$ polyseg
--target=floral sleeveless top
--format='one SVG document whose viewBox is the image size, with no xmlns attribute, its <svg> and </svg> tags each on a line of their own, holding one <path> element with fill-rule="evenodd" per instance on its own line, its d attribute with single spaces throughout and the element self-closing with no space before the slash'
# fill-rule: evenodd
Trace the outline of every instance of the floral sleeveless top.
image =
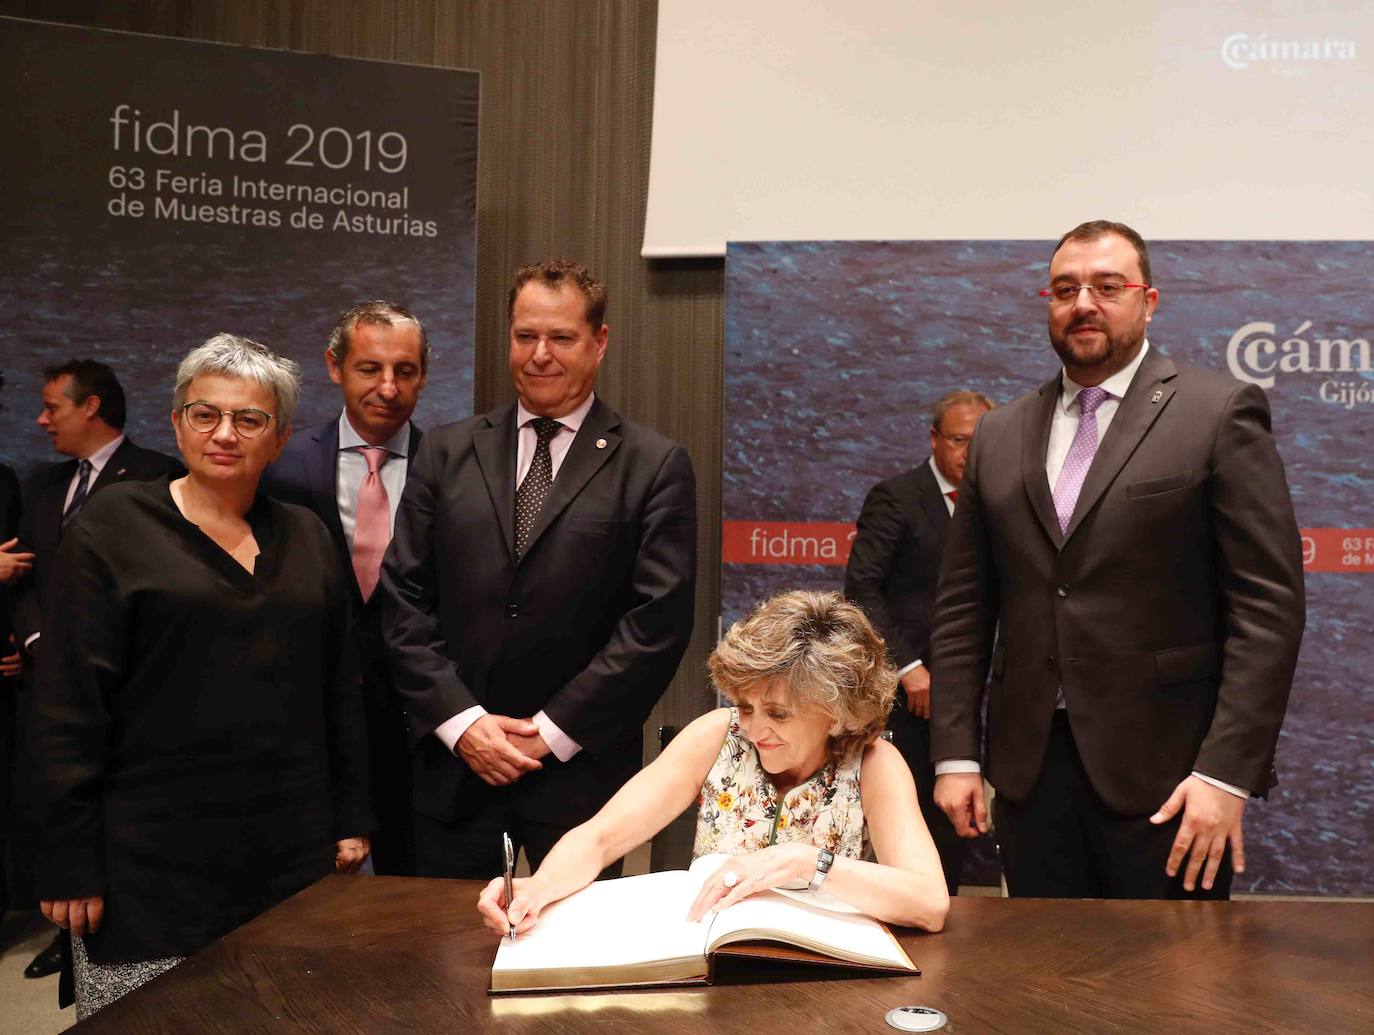
<svg viewBox="0 0 1374 1035">
<path fill-rule="evenodd" d="M 692 858 L 712 853 L 739 854 L 755 851 L 779 842 L 807 842 L 838 855 L 858 859 L 864 857 L 869 844 L 861 802 L 860 779 L 861 749 L 838 765 L 830 761 L 811 778 L 779 796 L 754 747 L 740 727 L 737 709 L 731 709 L 729 727 L 721 750 L 705 780 L 698 798 L 698 817 Z"/>
</svg>

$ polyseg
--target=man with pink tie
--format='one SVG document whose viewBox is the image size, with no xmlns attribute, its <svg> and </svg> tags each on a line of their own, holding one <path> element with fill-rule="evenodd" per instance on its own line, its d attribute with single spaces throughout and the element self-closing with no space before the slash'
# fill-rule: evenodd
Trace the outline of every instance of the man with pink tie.
<svg viewBox="0 0 1374 1035">
<path fill-rule="evenodd" d="M 330 379 L 340 386 L 345 407 L 338 420 L 296 432 L 262 482 L 268 495 L 311 508 L 323 521 L 339 549 L 340 561 L 350 573 L 370 744 L 373 803 L 380 827 L 372 839 L 373 865 L 378 874 L 408 875 L 414 872 L 410 817 L 410 753 L 406 742 L 404 716 L 392 690 L 380 630 L 380 606 L 376 590 L 381 562 L 388 546 L 411 459 L 422 436 L 410 419 L 426 381 L 430 350 L 422 322 L 406 308 L 391 302 L 379 300 L 358 304 L 342 315 L 332 332 L 324 356 Z"/>
</svg>

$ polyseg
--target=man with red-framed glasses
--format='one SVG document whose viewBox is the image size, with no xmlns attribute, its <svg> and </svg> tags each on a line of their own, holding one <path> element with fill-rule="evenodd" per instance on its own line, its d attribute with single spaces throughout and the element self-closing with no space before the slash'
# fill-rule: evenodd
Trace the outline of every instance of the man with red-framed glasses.
<svg viewBox="0 0 1374 1035">
<path fill-rule="evenodd" d="M 964 837 L 987 829 L 982 770 L 996 790 L 996 831 L 1010 893 L 1019 897 L 1228 898 L 1233 871 L 1244 872 L 1242 818 L 1246 800 L 1274 785 L 1273 758 L 1300 644 L 1305 608 L 1299 534 L 1263 391 L 1219 373 L 1175 363 L 1151 346 L 1144 334 L 1158 303 L 1145 242 L 1128 225 L 1094 220 L 1063 235 L 1052 254 L 1047 288 L 1049 338 L 1064 368 L 1038 390 L 984 416 L 971 449 L 943 563 L 932 632 L 932 753 L 937 775 L 935 798 Z M 986 679 L 986 747 L 980 741 L 980 705 Z"/>
</svg>

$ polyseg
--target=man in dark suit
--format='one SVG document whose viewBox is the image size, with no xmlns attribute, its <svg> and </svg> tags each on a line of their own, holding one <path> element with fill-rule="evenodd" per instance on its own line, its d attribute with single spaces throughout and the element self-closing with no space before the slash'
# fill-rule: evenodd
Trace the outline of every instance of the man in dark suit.
<svg viewBox="0 0 1374 1035">
<path fill-rule="evenodd" d="M 390 541 L 409 466 L 422 434 L 410 420 L 427 376 L 430 348 L 422 323 L 412 312 L 394 303 L 378 300 L 360 304 L 345 312 L 331 333 L 324 357 L 330 378 L 341 388 L 345 408 L 337 420 L 297 432 L 267 472 L 262 488 L 271 496 L 313 509 L 331 533 L 351 591 L 356 621 L 370 752 L 373 805 L 380 825 L 372 840 L 373 867 L 379 875 L 414 875 L 414 863 L 410 832 L 410 756 L 401 707 L 391 686 L 381 628 L 380 594 L 376 592 L 381 560 Z"/>
<path fill-rule="evenodd" d="M 133 480 L 143 481 L 182 471 L 181 463 L 164 454 L 137 446 L 123 432 L 127 409 L 123 389 L 109 365 L 82 358 L 44 369 L 43 405 L 36 422 L 50 435 L 55 450 L 72 459 L 41 465 L 29 476 L 24 493 L 25 506 L 20 532 L 21 545 L 35 555 L 32 575 L 18 585 L 14 607 L 16 640 L 31 657 L 38 653 L 53 563 L 64 527 L 74 519 L 89 496 L 118 481 Z"/>
<path fill-rule="evenodd" d="M 13 775 L 15 768 L 17 701 L 11 676 L 17 676 L 22 670 L 22 662 L 14 645 L 10 624 L 9 587 L 26 577 L 32 567 L 33 554 L 19 547 L 18 530 L 21 511 L 21 493 L 18 479 L 10 467 L 0 464 L 0 648 L 4 657 L 0 659 L 0 915 L 7 911 L 11 899 L 9 842 Z M 0 372 L 0 388 L 4 387 L 5 377 Z"/>
<path fill-rule="evenodd" d="M 916 782 L 921 811 L 939 852 L 949 893 L 956 895 L 966 847 L 933 799 L 934 776 L 929 754 L 929 634 L 937 580 L 949 519 L 954 510 L 969 446 L 979 419 L 993 405 L 983 394 L 970 391 L 951 391 L 936 402 L 930 434 L 932 455 L 917 467 L 874 486 L 864 501 L 846 570 L 844 594 L 862 607 L 886 641 L 890 659 L 899 672 L 901 690 L 888 723 L 894 744 L 906 760 Z"/>
<path fill-rule="evenodd" d="M 500 834 L 507 829 L 534 869 L 562 833 L 593 815 L 641 764 L 641 727 L 676 670 L 692 628 L 695 566 L 695 493 L 692 466 L 684 448 L 612 412 L 592 391 L 606 346 L 605 289 L 579 264 L 557 261 L 521 269 L 510 294 L 510 367 L 518 402 L 426 434 L 416 457 L 382 573 L 386 633 L 397 688 L 405 701 L 414 748 L 413 793 L 418 868 L 421 875 L 488 878 L 502 870 Z"/>
<path fill-rule="evenodd" d="M 1263 391 L 1214 372 L 1173 363 L 1144 339 L 1157 299 L 1144 240 L 1123 224 L 1092 221 L 1069 232 L 1057 245 L 1049 266 L 1049 334 L 1064 369 L 1040 389 L 984 416 L 972 448 L 943 563 L 932 635 L 933 681 L 932 754 L 937 764 L 936 799 L 964 835 L 986 827 L 979 756 L 996 791 L 996 828 L 1011 894 L 1048 897 L 1227 897 L 1233 870 L 1243 872 L 1242 816 L 1248 795 L 1267 792 L 1304 623 L 1304 591 L 1299 535 Z M 980 743 L 980 705 L 988 672 L 986 754 Z"/>
<path fill-rule="evenodd" d="M 17 648 L 0 661 L 0 668 L 8 678 L 17 678 L 28 664 L 41 664 L 41 640 L 47 610 L 54 605 L 49 588 L 63 529 L 75 518 L 91 495 L 121 480 L 150 480 L 183 470 L 179 462 L 166 455 L 136 446 L 124 433 L 126 407 L 123 389 L 109 365 L 81 358 L 44 369 L 43 405 L 36 422 L 51 436 L 55 451 L 72 459 L 40 465 L 26 481 L 19 533 L 20 548 L 33 554 L 32 570 L 12 587 L 13 630 Z M 40 977 L 57 972 L 61 964 L 57 937 L 25 970 L 26 977 Z M 27 725 L 27 699 L 20 695 L 16 725 L 20 740 Z M 27 868 L 25 859 L 16 861 L 20 872 Z M 21 794 L 22 776 L 16 780 L 16 792 Z"/>
</svg>

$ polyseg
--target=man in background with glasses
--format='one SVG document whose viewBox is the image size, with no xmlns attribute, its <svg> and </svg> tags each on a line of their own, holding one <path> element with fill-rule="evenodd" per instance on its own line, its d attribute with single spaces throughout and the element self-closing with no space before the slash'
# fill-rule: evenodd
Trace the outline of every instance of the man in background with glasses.
<svg viewBox="0 0 1374 1035">
<path fill-rule="evenodd" d="M 950 894 L 957 894 L 965 847 L 944 813 L 934 804 L 929 734 L 929 637 L 937 580 L 950 516 L 954 511 L 968 452 L 978 421 L 994 404 L 980 392 L 962 390 L 948 392 L 936 403 L 930 432 L 931 454 L 922 464 L 872 487 L 863 504 L 845 575 L 845 595 L 860 605 L 884 637 L 891 662 L 898 670 L 901 688 L 889 721 L 892 738 L 911 769 L 916 783 L 921 811 L 935 841 Z"/>
<path fill-rule="evenodd" d="M 981 769 L 996 789 L 996 829 L 1009 891 L 1019 897 L 1228 898 L 1232 872 L 1244 872 L 1242 820 L 1246 800 L 1274 786 L 1274 751 L 1292 680 L 1305 614 L 1299 534 L 1263 391 L 1219 373 L 1174 363 L 1145 340 L 1158 301 L 1145 242 L 1126 225 L 1095 220 L 1061 237 L 1051 259 L 1046 297 L 1050 340 L 1064 367 L 1040 389 L 986 415 L 973 444 L 941 572 L 932 637 L 932 750 L 937 776 L 935 798 L 963 837 L 987 829 Z M 980 718 L 986 679 L 986 748 Z"/>
</svg>

